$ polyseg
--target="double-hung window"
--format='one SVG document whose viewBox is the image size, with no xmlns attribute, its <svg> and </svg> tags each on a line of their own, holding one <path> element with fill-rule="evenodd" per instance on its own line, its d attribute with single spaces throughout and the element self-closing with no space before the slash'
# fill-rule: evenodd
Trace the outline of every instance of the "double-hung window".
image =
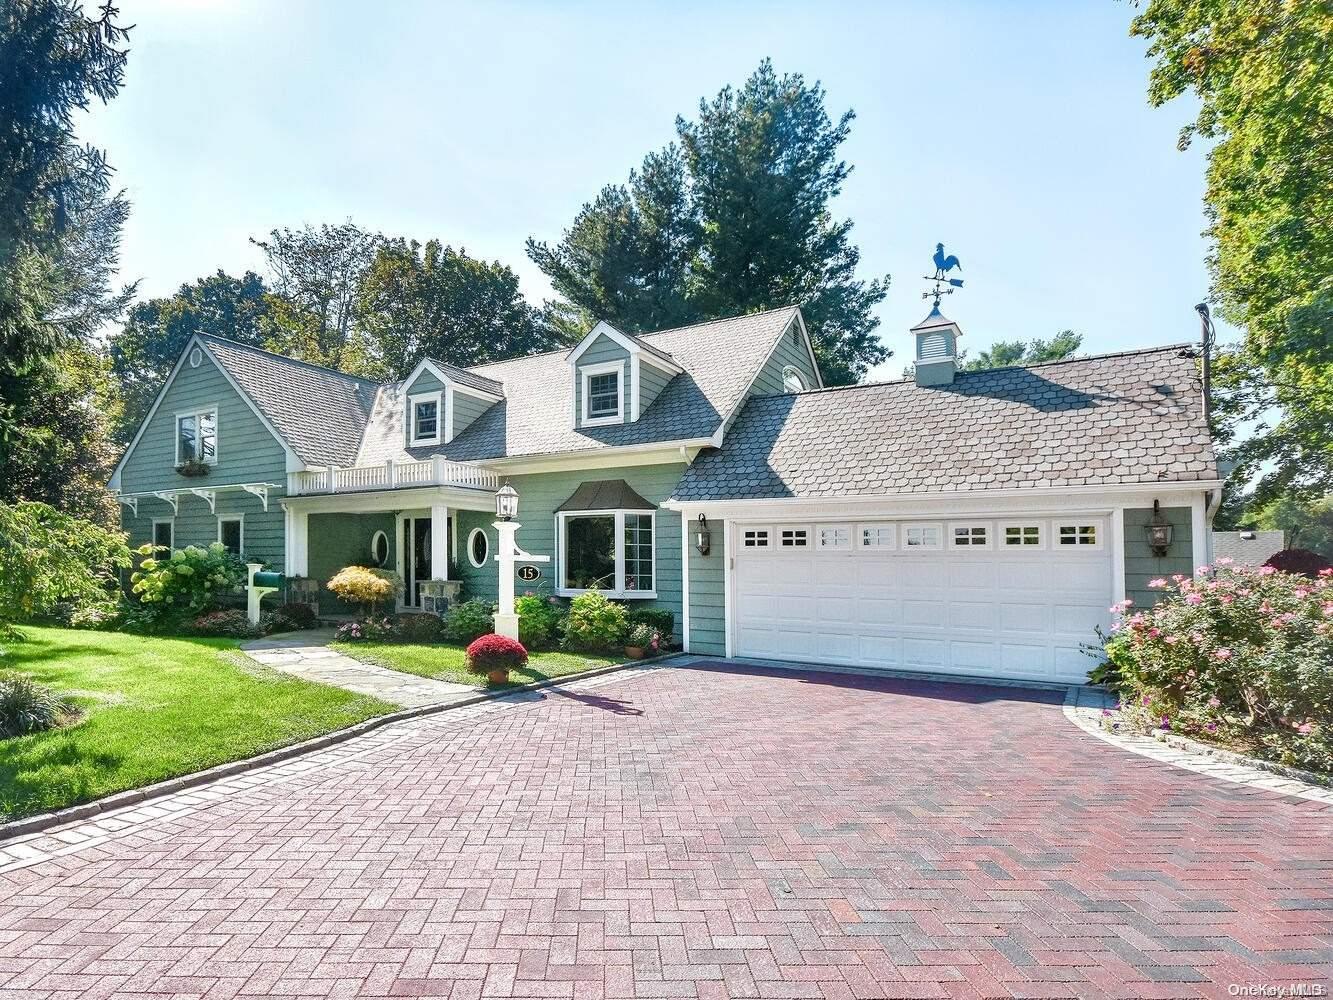
<svg viewBox="0 0 1333 1000">
<path fill-rule="evenodd" d="M 557 515 L 560 559 L 559 571 L 559 593 L 571 595 L 594 589 L 618 598 L 655 597 L 655 514 L 650 511 L 617 510 L 561 513 Z"/>
<path fill-rule="evenodd" d="M 217 460 L 218 425 L 216 407 L 176 415 L 176 434 L 175 465 L 193 462 L 215 464 Z"/>
<path fill-rule="evenodd" d="M 585 424 L 613 423 L 622 421 L 624 410 L 624 387 L 623 383 L 624 365 L 620 362 L 610 362 L 603 364 L 587 366 L 581 369 L 582 387 L 582 419 Z"/>
<path fill-rule="evenodd" d="M 441 437 L 440 429 L 443 416 L 441 409 L 442 392 L 434 392 L 422 394 L 412 395 L 409 400 L 411 417 L 410 446 L 416 446 L 440 443 Z"/>
</svg>

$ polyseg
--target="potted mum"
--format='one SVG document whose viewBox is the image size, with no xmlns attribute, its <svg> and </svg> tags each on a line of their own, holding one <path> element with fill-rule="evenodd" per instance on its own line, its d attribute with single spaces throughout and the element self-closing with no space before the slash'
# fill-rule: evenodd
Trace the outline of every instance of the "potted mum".
<svg viewBox="0 0 1333 1000">
<path fill-rule="evenodd" d="M 475 674 L 485 674 L 492 685 L 507 684 L 509 671 L 523 667 L 528 661 L 528 652 L 518 640 L 495 634 L 487 634 L 476 639 L 466 649 L 468 670 Z"/>
<path fill-rule="evenodd" d="M 660 648 L 661 642 L 660 632 L 646 624 L 639 624 L 630 631 L 625 650 L 627 656 L 632 659 L 641 659 L 651 655 L 656 655 Z"/>
</svg>

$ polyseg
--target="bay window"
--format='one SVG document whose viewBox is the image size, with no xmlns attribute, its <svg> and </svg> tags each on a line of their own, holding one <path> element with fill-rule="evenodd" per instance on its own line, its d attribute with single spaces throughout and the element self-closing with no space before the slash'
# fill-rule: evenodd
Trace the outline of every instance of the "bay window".
<svg viewBox="0 0 1333 1000">
<path fill-rule="evenodd" d="M 655 565 L 654 554 L 655 514 L 651 511 L 621 510 L 597 511 L 562 512 L 557 515 L 557 526 L 560 563 L 558 570 L 559 594 L 572 595 L 593 589 L 618 598 L 655 597 Z"/>
</svg>

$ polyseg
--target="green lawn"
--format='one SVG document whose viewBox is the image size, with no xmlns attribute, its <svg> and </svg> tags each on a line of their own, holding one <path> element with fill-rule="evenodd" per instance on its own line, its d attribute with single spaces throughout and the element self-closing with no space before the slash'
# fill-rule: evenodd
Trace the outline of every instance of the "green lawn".
<svg viewBox="0 0 1333 1000">
<path fill-rule="evenodd" d="M 429 678 L 477 686 L 487 686 L 486 676 L 471 674 L 466 667 L 465 646 L 451 643 L 429 644 L 402 644 L 365 641 L 352 643 L 333 643 L 332 647 L 352 657 L 388 668 Z M 549 651 L 531 653 L 526 668 L 510 672 L 510 686 L 544 680 L 621 662 L 625 659 L 620 653 L 605 655 Z"/>
<path fill-rule="evenodd" d="M 23 672 L 73 698 L 85 714 L 76 726 L 0 741 L 0 818 L 9 819 L 76 804 L 305 740 L 394 710 L 395 706 L 328 686 L 301 681 L 262 667 L 239 652 L 233 639 L 165 639 L 100 632 L 24 626 L 27 642 L 7 643 L 2 669 Z"/>
</svg>

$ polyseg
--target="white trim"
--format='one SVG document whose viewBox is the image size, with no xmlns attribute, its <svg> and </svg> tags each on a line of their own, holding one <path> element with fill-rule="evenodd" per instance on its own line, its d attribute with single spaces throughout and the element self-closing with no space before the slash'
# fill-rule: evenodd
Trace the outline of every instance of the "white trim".
<svg viewBox="0 0 1333 1000">
<path fill-rule="evenodd" d="M 836 522 L 838 523 L 817 524 L 814 530 L 816 551 L 825 552 L 849 552 L 853 550 L 855 543 L 856 525 L 850 522 Z M 834 544 L 826 544 L 826 536 L 831 537 Z M 840 538 L 845 544 L 837 544 Z"/>
<path fill-rule="evenodd" d="M 961 521 L 949 523 L 947 531 L 947 547 L 951 550 L 988 550 L 994 548 L 994 525 L 988 521 Z M 957 541 L 957 533 L 960 529 L 966 531 L 967 543 L 960 545 Z M 971 532 L 978 528 L 983 529 L 982 540 L 980 544 L 975 543 L 976 536 Z"/>
<path fill-rule="evenodd" d="M 220 422 L 217 402 L 198 406 L 190 409 L 177 412 L 173 415 L 173 423 L 172 427 L 174 450 L 174 457 L 173 467 L 183 464 L 181 456 L 181 438 L 179 428 L 180 421 L 185 418 L 193 418 L 196 423 L 196 438 L 199 433 L 199 418 L 210 414 L 213 419 L 214 456 L 210 459 L 199 459 L 205 464 L 212 466 L 218 464 L 220 453 Z"/>
<path fill-rule="evenodd" d="M 475 527 L 469 533 L 466 545 L 466 556 L 471 566 L 475 568 L 484 568 L 489 559 L 491 545 L 489 539 L 483 527 Z M 479 533 L 482 537 L 486 546 L 485 554 L 480 562 L 476 561 L 473 554 L 474 540 Z M 457 533 L 455 530 L 455 538 Z"/>
<path fill-rule="evenodd" d="M 581 426 L 588 427 L 624 423 L 626 414 L 625 403 L 625 390 L 626 368 L 624 359 L 579 367 L 581 406 Z M 591 378 L 615 373 L 617 377 L 617 410 L 615 414 L 608 414 L 595 417 L 591 415 L 589 383 Z"/>
<path fill-rule="evenodd" d="M 433 503 L 444 502 L 451 508 L 494 513 L 494 493 L 469 488 L 440 486 L 406 489 L 329 494 L 311 494 L 283 497 L 282 504 L 285 509 L 298 509 L 314 513 L 382 512 L 412 509 L 428 509 Z"/>
<path fill-rule="evenodd" d="M 407 421 L 407 448 L 441 444 L 442 424 L 445 419 L 443 399 L 444 390 L 434 390 L 422 393 L 409 394 L 406 417 Z M 436 406 L 436 425 L 435 432 L 430 438 L 418 435 L 416 406 L 420 403 L 428 403 L 433 401 Z"/>
<path fill-rule="evenodd" d="M 1127 595 L 1127 588 L 1125 558 L 1125 520 L 1123 507 L 1116 507 L 1111 514 L 1111 536 L 1112 590 L 1114 602 L 1123 602 Z"/>
<path fill-rule="evenodd" d="M 734 620 L 734 601 L 733 596 L 735 555 L 737 551 L 733 544 L 734 522 L 723 519 L 721 527 L 725 543 L 723 570 L 724 578 L 723 596 L 724 628 L 724 655 L 728 658 L 732 657 L 734 647 L 733 634 L 735 625 Z"/>
<path fill-rule="evenodd" d="M 411 387 L 423 371 L 428 371 L 445 386 L 452 386 L 459 391 L 493 402 L 499 402 L 505 397 L 501 394 L 496 394 L 464 383 L 452 377 L 442 370 L 430 358 L 423 358 L 402 383 L 403 391 L 410 392 Z"/>
<path fill-rule="evenodd" d="M 1039 552 L 1046 549 L 1050 527 L 1048 522 L 1041 518 L 1001 520 L 997 526 L 995 544 L 996 551 L 1029 552 Z M 1026 544 L 1023 540 L 1022 530 L 1035 527 L 1038 531 L 1036 544 Z M 1007 531 L 1012 528 L 1020 529 L 1020 542 L 1011 546 L 1007 541 Z"/>
<path fill-rule="evenodd" d="M 784 392 L 791 393 L 797 393 L 807 391 L 808 387 L 804 377 L 800 370 L 794 365 L 788 364 L 783 366 L 781 376 Z M 794 378 L 798 384 L 799 388 L 794 389 L 789 386 L 788 381 L 789 378 Z"/>
<path fill-rule="evenodd" d="M 557 511 L 555 515 L 555 546 L 556 550 L 554 591 L 557 596 L 574 597 L 588 592 L 586 588 L 572 588 L 565 586 L 566 572 L 566 541 L 565 528 L 568 520 L 583 517 L 612 517 L 614 525 L 614 579 L 615 587 L 602 591 L 606 596 L 622 600 L 653 599 L 657 598 L 658 566 L 657 547 L 658 539 L 656 510 L 622 509 L 604 509 L 600 510 Z M 625 568 L 624 535 L 626 514 L 650 516 L 651 521 L 652 543 L 652 587 L 648 590 L 627 590 L 623 588 Z"/>
<path fill-rule="evenodd" d="M 641 365 L 639 352 L 630 355 L 630 406 L 629 423 L 639 420 L 641 408 Z"/>
<path fill-rule="evenodd" d="M 1074 514 L 1058 515 L 1052 518 L 1051 527 L 1050 550 L 1054 552 L 1064 551 L 1079 552 L 1098 551 L 1105 547 L 1107 525 L 1104 521 Z M 1078 529 L 1091 526 L 1094 531 L 1094 542 L 1089 544 L 1078 541 L 1082 536 Z M 1075 543 L 1067 545 L 1063 543 L 1061 533 L 1062 528 L 1075 528 Z"/>
<path fill-rule="evenodd" d="M 382 529 L 376 529 L 372 534 L 370 544 L 370 556 L 375 565 L 382 568 L 388 564 L 389 559 L 393 554 L 392 548 L 389 541 L 387 533 Z M 376 540 L 382 536 L 385 540 L 385 555 L 383 561 L 378 561 L 376 555 Z"/>
<path fill-rule="evenodd" d="M 799 326 L 806 349 L 816 378 L 817 388 L 824 388 L 825 386 L 811 338 L 805 324 L 802 311 L 798 307 L 795 319 Z"/>
<path fill-rule="evenodd" d="M 1200 495 L 1191 502 L 1191 540 L 1193 565 L 1196 570 L 1199 566 L 1210 565 L 1209 552 L 1209 528 L 1204 496 Z"/>
<path fill-rule="evenodd" d="M 975 490 L 795 498 L 757 498 L 751 499 L 664 501 L 660 506 L 667 509 L 679 509 L 685 503 L 707 510 L 725 510 L 737 517 L 771 518 L 778 512 L 845 510 L 854 518 L 855 512 L 869 506 L 893 505 L 911 509 L 939 509 L 942 505 L 957 502 L 1001 502 L 988 508 L 988 512 L 1007 508 L 1031 510 L 1030 504 L 1063 503 L 1072 498 L 1090 497 L 1107 501 L 1113 498 L 1126 498 L 1126 506 L 1133 506 L 1129 498 L 1139 501 L 1145 496 L 1149 507 L 1154 494 L 1202 493 L 1219 485 L 1215 480 L 1171 484 L 1149 483 L 1067 487 L 1040 487 L 987 490 Z M 940 511 L 946 516 L 951 513 L 963 513 L 964 509 Z"/>
<path fill-rule="evenodd" d="M 444 390 L 443 423 L 443 436 L 445 445 L 453 440 L 454 410 L 454 390 L 451 384 L 446 383 Z"/>
<path fill-rule="evenodd" d="M 751 525 L 747 524 L 738 533 L 738 551 L 755 551 L 764 550 L 771 551 L 774 547 L 773 529 L 768 525 Z M 754 544 L 747 544 L 746 536 L 752 534 Z M 760 537 L 762 533 L 762 541 Z"/>
<path fill-rule="evenodd" d="M 531 455 L 479 460 L 478 464 L 493 471 L 504 470 L 506 475 L 520 475 L 571 469 L 582 471 L 606 468 L 623 468 L 641 465 L 679 463 L 690 464 L 702 448 L 711 446 L 709 438 L 702 438 L 636 445 L 588 448 L 542 455 Z M 680 504 L 673 504 L 670 509 L 680 509 Z"/>
<path fill-rule="evenodd" d="M 792 320 L 782 328 L 781 332 L 774 340 L 763 360 L 756 368 L 748 382 L 746 388 L 728 414 L 723 417 L 716 431 L 710 438 L 710 445 L 721 448 L 726 431 L 749 398 L 759 376 L 772 358 L 793 323 L 797 324 L 801 332 L 816 378 L 817 388 L 825 387 L 808 332 L 800 309 L 796 308 Z"/>
<path fill-rule="evenodd" d="M 682 550 L 682 578 L 681 582 L 682 598 L 682 648 L 685 653 L 690 652 L 690 597 L 689 588 L 691 571 L 689 538 L 691 529 L 691 522 L 687 513 L 682 511 L 680 515 Z"/>
<path fill-rule="evenodd" d="M 189 488 L 188 492 L 204 500 L 208 504 L 211 514 L 216 514 L 216 504 L 217 490 L 208 488 L 197 487 L 193 488 Z"/>
<path fill-rule="evenodd" d="M 174 516 L 179 513 L 179 507 L 180 491 L 154 491 L 153 496 L 164 501 L 170 505 Z"/>
<path fill-rule="evenodd" d="M 945 550 L 944 539 L 945 534 L 944 525 L 938 522 L 912 522 L 901 525 L 900 544 L 900 550 L 904 552 L 932 552 Z M 914 545 L 909 542 L 912 531 L 919 531 L 923 543 Z M 933 544 L 929 543 L 933 531 Z"/>
<path fill-rule="evenodd" d="M 165 524 L 169 526 L 171 530 L 171 540 L 167 546 L 168 550 L 174 549 L 174 522 L 175 518 L 155 519 L 152 520 L 150 539 L 155 548 L 157 547 L 156 534 L 158 525 Z"/>
<path fill-rule="evenodd" d="M 244 553 L 245 549 L 244 539 L 245 533 L 245 515 L 241 513 L 217 515 L 217 542 L 223 543 L 222 527 L 225 522 L 238 522 L 238 543 L 237 554 Z"/>
<path fill-rule="evenodd" d="M 773 527 L 772 548 L 779 551 L 786 549 L 814 550 L 814 533 L 809 525 L 803 524 L 784 524 Z M 784 534 L 791 534 L 791 544 L 784 544 Z"/>
<path fill-rule="evenodd" d="M 190 350 L 188 357 L 188 363 L 191 368 L 199 368 L 202 362 L 202 348 L 195 347 Z"/>
</svg>

